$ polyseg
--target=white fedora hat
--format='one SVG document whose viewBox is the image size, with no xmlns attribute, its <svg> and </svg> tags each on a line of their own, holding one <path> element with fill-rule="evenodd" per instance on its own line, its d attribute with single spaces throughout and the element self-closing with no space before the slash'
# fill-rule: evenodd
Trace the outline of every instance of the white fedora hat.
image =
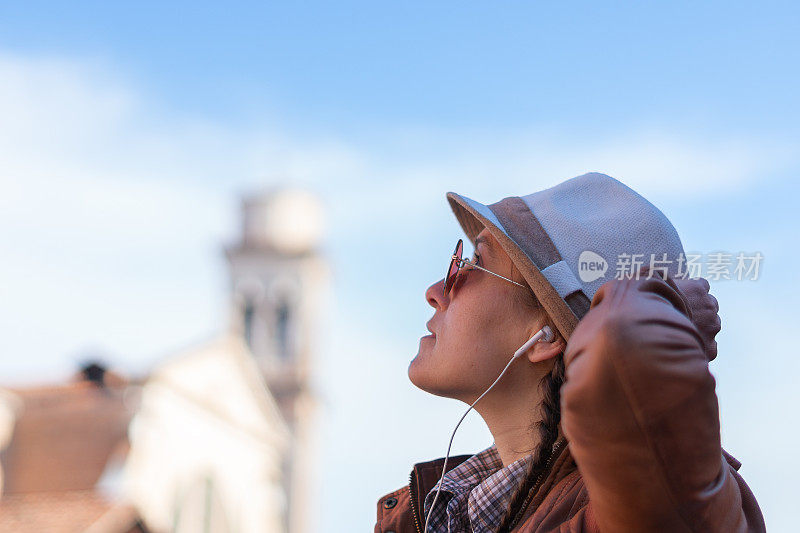
<svg viewBox="0 0 800 533">
<path fill-rule="evenodd" d="M 619 181 L 602 173 L 588 173 L 565 181 L 547 189 L 520 197 L 509 197 L 488 206 L 452 192 L 446 193 L 449 203 L 465 233 L 473 243 L 482 229 L 487 228 L 497 240 L 522 274 L 564 338 L 568 340 L 577 323 L 586 313 L 596 292 L 603 283 L 615 277 L 619 257 L 641 258 L 648 267 L 652 258 L 662 262 L 658 266 L 675 277 L 679 267 L 679 257 L 683 259 L 683 246 L 676 230 L 664 214 L 646 199 Z"/>
</svg>

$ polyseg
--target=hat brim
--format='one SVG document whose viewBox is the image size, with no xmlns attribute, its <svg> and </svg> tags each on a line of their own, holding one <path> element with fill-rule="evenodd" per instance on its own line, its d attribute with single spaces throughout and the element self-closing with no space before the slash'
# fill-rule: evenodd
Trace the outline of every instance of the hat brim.
<svg viewBox="0 0 800 533">
<path fill-rule="evenodd" d="M 501 223 L 488 206 L 453 192 L 447 192 L 447 199 L 459 223 L 474 246 L 477 235 L 485 228 L 489 230 L 523 276 L 536 297 L 552 320 L 564 339 L 568 341 L 579 320 L 567 303 L 561 298 L 556 290 L 545 277 L 536 265 L 510 237 Z"/>
</svg>

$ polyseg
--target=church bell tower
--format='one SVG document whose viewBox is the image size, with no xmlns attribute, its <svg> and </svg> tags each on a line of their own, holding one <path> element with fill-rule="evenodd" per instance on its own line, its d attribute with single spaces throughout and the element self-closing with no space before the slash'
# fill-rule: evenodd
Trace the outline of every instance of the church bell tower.
<svg viewBox="0 0 800 533">
<path fill-rule="evenodd" d="M 286 500 L 285 526 L 288 533 L 307 533 L 309 528 L 303 511 L 312 507 L 308 501 L 312 470 L 312 438 L 314 403 L 310 388 L 310 376 L 318 313 L 327 284 L 328 272 L 320 252 L 323 223 L 322 208 L 316 197 L 305 191 L 289 189 L 278 189 L 245 198 L 242 203 L 242 223 L 240 241 L 226 249 L 231 281 L 231 328 L 246 341 L 291 432 L 291 444 L 284 459 L 284 489 Z"/>
</svg>

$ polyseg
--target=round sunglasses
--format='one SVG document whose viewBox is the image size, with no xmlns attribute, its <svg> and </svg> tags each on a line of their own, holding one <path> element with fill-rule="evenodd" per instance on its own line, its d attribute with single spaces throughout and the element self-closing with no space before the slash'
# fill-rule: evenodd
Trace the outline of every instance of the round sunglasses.
<svg viewBox="0 0 800 533">
<path fill-rule="evenodd" d="M 476 268 L 521 287 L 526 288 L 526 286 L 503 276 L 462 258 L 463 248 L 463 240 L 459 239 L 452 255 L 445 279 L 443 292 L 446 297 L 452 288 L 459 272 L 462 268 L 467 269 L 472 268 Z"/>
</svg>

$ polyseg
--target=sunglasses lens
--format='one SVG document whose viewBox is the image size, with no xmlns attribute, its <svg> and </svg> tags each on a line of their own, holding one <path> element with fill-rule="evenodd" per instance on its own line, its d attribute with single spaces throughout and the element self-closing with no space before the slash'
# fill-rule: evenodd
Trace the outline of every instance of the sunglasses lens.
<svg viewBox="0 0 800 533">
<path fill-rule="evenodd" d="M 460 267 L 460 262 L 463 249 L 463 241 L 459 239 L 453 254 L 454 257 L 451 259 L 445 280 L 444 293 L 446 295 L 448 294 L 455 280 L 456 275 Z"/>
</svg>

